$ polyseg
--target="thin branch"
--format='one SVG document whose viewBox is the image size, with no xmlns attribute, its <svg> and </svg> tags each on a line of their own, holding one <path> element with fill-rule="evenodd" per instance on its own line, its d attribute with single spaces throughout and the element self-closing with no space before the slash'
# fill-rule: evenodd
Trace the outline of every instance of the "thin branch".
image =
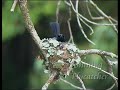
<svg viewBox="0 0 120 90">
<path fill-rule="evenodd" d="M 81 84 L 83 88 L 83 90 L 86 90 L 86 88 L 82 80 L 78 75 L 79 74 L 74 73 L 76 78 L 77 78 L 77 81 L 78 79 Z"/>
<path fill-rule="evenodd" d="M 106 15 L 95 3 L 91 0 L 90 1 L 90 2 L 102 15 L 109 20 L 110 24 L 111 23 L 113 22 L 110 20 L 114 20 L 116 22 L 118 21 Z M 115 25 L 113 23 L 112 26 L 114 27 L 113 31 L 114 29 L 117 34 L 118 32 L 118 30 L 117 30 Z"/>
<path fill-rule="evenodd" d="M 69 6 L 71 6 L 70 2 L 69 4 L 66 0 L 64 0 L 64 3 L 68 5 Z"/>
<path fill-rule="evenodd" d="M 118 23 L 118 21 L 109 16 L 106 15 L 95 3 L 91 0 L 89 0 L 92 5 L 101 13 L 104 17 L 108 19 L 112 19 L 114 22 Z"/>
<path fill-rule="evenodd" d="M 82 56 L 90 54 L 96 54 L 100 55 L 109 56 L 109 57 L 118 59 L 118 56 L 113 53 L 109 52 L 96 49 L 91 49 L 87 50 L 80 50 L 79 55 Z"/>
<path fill-rule="evenodd" d="M 95 32 L 94 31 L 91 26 L 87 24 L 84 20 L 80 18 L 80 19 L 91 31 L 90 35 L 91 35 Z"/>
<path fill-rule="evenodd" d="M 56 77 L 57 73 L 58 72 L 53 72 L 50 76 L 47 82 L 46 82 L 42 88 L 42 90 L 47 90 L 48 86 L 53 82 L 55 77 Z"/>
<path fill-rule="evenodd" d="M 13 4 L 10 11 L 13 12 L 14 12 L 14 10 L 18 2 L 18 0 L 14 0 Z"/>
<path fill-rule="evenodd" d="M 86 8 L 87 6 L 88 13 L 93 20 L 96 20 L 105 19 L 105 17 L 99 16 L 100 17 L 96 17 L 92 16 L 91 12 L 88 5 L 88 2 L 86 2 Z"/>
<path fill-rule="evenodd" d="M 93 42 L 86 35 L 81 24 L 79 19 L 78 14 L 76 14 L 76 17 L 77 17 L 77 21 L 81 31 L 84 36 L 88 41 L 94 45 L 96 44 Z M 78 0 L 76 0 L 76 11 L 78 13 Z M 72 3 L 72 2 L 71 2 Z M 73 4 L 72 4 L 73 5 Z"/>
<path fill-rule="evenodd" d="M 106 56 L 101 55 L 102 59 L 107 63 L 108 67 L 108 72 L 112 74 L 113 76 L 114 74 L 112 68 L 112 66 Z M 118 87 L 118 83 L 116 79 L 113 78 L 117 87 Z"/>
<path fill-rule="evenodd" d="M 110 19 L 108 19 L 111 24 L 113 24 L 113 29 L 117 34 L 118 32 L 118 31 L 116 27 Z"/>
<path fill-rule="evenodd" d="M 113 78 L 114 79 L 118 80 L 119 79 L 112 74 L 107 72 L 100 68 L 87 63 L 82 61 L 80 61 L 81 63 L 85 65 L 90 66 L 103 72 L 107 74 Z"/>
<path fill-rule="evenodd" d="M 90 35 L 93 34 L 93 29 L 91 28 L 92 27 L 87 24 L 86 22 L 90 23 L 95 25 L 104 25 L 104 26 L 111 26 L 112 25 L 116 32 L 117 30 L 116 28 L 115 25 L 117 25 L 117 24 L 113 24 L 112 22 L 110 24 L 101 24 L 89 20 L 80 14 L 77 9 L 78 8 L 78 3 L 77 3 L 78 1 L 76 0 L 76 9 L 74 7 L 73 3 L 72 2 L 71 0 L 69 0 L 70 1 L 70 3 L 66 1 L 64 1 L 68 6 L 71 6 L 74 12 L 76 13 L 76 16 L 77 16 L 77 21 L 83 35 L 84 35 L 85 38 L 90 42 L 90 43 L 95 44 L 95 43 L 92 42 L 86 35 L 82 27 L 82 25 L 81 25 L 80 21 L 82 21 L 88 27 L 89 27 L 92 32 L 92 33 L 90 33 Z M 87 21 L 85 22 L 85 21 Z M 80 20 L 79 20 L 80 19 Z"/>
<path fill-rule="evenodd" d="M 57 4 L 56 15 L 56 22 L 58 22 L 59 10 L 61 2 L 61 0 L 58 0 Z"/>
<path fill-rule="evenodd" d="M 69 82 L 61 78 L 59 79 L 64 82 L 77 89 L 83 90 L 83 88 L 76 86 Z"/>
<path fill-rule="evenodd" d="M 22 13 L 23 15 L 24 20 L 26 27 L 28 31 L 31 35 L 33 39 L 39 48 L 42 53 L 44 59 L 47 60 L 47 58 L 44 51 L 41 49 L 41 42 L 40 38 L 37 33 L 32 22 L 30 17 L 28 8 L 27 7 L 27 0 L 19 0 L 18 2 Z"/>
<path fill-rule="evenodd" d="M 115 83 L 109 88 L 105 90 L 112 90 L 114 88 L 115 84 Z"/>
<path fill-rule="evenodd" d="M 113 74 L 112 67 L 112 66 L 106 56 L 101 55 L 102 59 L 106 62 L 108 66 L 106 67 L 108 67 L 108 71 L 109 73 Z"/>
<path fill-rule="evenodd" d="M 94 25 L 98 25 L 109 26 L 113 26 L 113 24 L 106 24 L 102 24 L 91 21 L 83 16 L 75 10 L 74 5 L 73 5 L 71 0 L 70 1 L 70 3 L 74 12 L 80 17 L 82 18 L 89 23 L 93 24 Z M 118 25 L 116 24 L 114 24 L 114 25 Z"/>
<path fill-rule="evenodd" d="M 67 22 L 69 30 L 70 36 L 70 38 L 68 42 L 72 42 L 74 45 L 74 41 L 71 29 L 70 21 L 68 20 Z"/>
<path fill-rule="evenodd" d="M 71 8 L 69 6 L 69 17 L 67 21 L 68 26 L 70 35 L 70 40 L 67 42 L 71 42 L 70 41 L 74 44 L 74 42 L 72 32 L 70 23 L 71 19 Z"/>
<path fill-rule="evenodd" d="M 86 23 L 81 17 L 80 19 L 91 31 L 90 35 L 92 35 L 94 32 L 91 26 Z M 66 1 L 64 1 L 69 7 L 69 9 L 71 5 Z M 69 41 L 70 41 L 72 37 L 71 37 Z M 71 12 L 71 8 L 70 11 L 68 12 Z"/>
</svg>

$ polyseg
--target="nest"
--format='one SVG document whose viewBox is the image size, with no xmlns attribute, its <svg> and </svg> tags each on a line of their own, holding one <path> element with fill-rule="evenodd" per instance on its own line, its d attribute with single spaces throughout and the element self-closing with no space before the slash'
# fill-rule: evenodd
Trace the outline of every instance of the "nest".
<svg viewBox="0 0 120 90">
<path fill-rule="evenodd" d="M 53 38 L 48 38 L 50 39 L 42 39 L 42 49 L 45 51 L 46 55 L 46 57 L 49 59 L 46 61 L 44 61 L 45 69 L 45 73 L 50 73 L 48 72 L 53 73 L 51 72 L 56 71 L 58 74 L 58 76 L 65 76 L 69 75 L 71 71 L 74 67 L 76 65 L 78 65 L 81 59 L 78 53 L 79 53 L 79 49 L 75 47 L 77 46 L 73 45 L 75 44 L 59 42 Z"/>
</svg>

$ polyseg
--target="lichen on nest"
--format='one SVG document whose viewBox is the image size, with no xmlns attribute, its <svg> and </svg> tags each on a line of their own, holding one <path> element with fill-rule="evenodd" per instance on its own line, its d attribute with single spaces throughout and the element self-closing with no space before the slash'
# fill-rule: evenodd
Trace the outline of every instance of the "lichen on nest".
<svg viewBox="0 0 120 90">
<path fill-rule="evenodd" d="M 42 49 L 45 51 L 46 55 L 47 59 L 48 57 L 48 61 L 44 61 L 44 63 L 46 70 L 45 68 L 45 73 L 56 71 L 57 71 L 59 75 L 65 76 L 69 75 L 71 70 L 72 70 L 74 66 L 79 64 L 81 59 L 78 53 L 79 51 L 79 50 L 74 44 L 63 42 L 59 42 L 53 38 L 45 39 L 46 38 L 42 39 L 41 44 L 42 42 Z"/>
</svg>

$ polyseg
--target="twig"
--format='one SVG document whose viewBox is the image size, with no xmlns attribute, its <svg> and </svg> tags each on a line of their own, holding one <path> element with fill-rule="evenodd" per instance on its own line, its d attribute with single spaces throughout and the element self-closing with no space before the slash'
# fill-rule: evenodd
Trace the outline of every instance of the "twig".
<svg viewBox="0 0 120 90">
<path fill-rule="evenodd" d="M 53 72 L 50 76 L 47 82 L 46 82 L 42 88 L 42 90 L 47 90 L 48 86 L 53 82 L 55 77 L 56 77 L 57 73 L 58 72 Z"/>
<path fill-rule="evenodd" d="M 86 35 L 83 29 L 79 19 L 78 15 L 77 13 L 76 15 L 78 24 L 82 33 L 87 40 L 94 45 L 96 44 L 90 40 Z M 76 12 L 78 13 L 78 0 L 76 0 Z M 71 1 L 69 2 L 73 3 Z M 72 5 L 73 5 L 74 4 L 72 4 Z"/>
<path fill-rule="evenodd" d="M 113 29 L 117 34 L 118 32 L 118 31 L 116 27 L 110 19 L 108 19 L 111 24 L 113 24 Z"/>
<path fill-rule="evenodd" d="M 96 49 L 91 49 L 87 50 L 80 50 L 79 55 L 82 56 L 89 54 L 96 54 L 100 55 L 109 56 L 109 57 L 118 59 L 118 56 L 113 53 L 109 52 Z"/>
<path fill-rule="evenodd" d="M 58 22 L 59 11 L 60 3 L 61 5 L 61 0 L 58 0 L 56 12 L 56 22 Z"/>
<path fill-rule="evenodd" d="M 114 20 L 116 22 L 118 21 L 106 15 L 95 3 L 91 0 L 90 1 L 90 2 L 102 15 L 109 20 L 110 23 L 112 23 L 112 21 L 110 19 Z M 117 34 L 118 32 L 118 31 L 113 23 L 112 26 L 114 27 L 113 31 L 114 29 Z"/>
<path fill-rule="evenodd" d="M 109 26 L 113 26 L 113 24 L 106 24 L 102 24 L 91 21 L 90 20 L 86 18 L 75 10 L 74 5 L 73 5 L 71 0 L 70 1 L 70 3 L 73 10 L 77 15 L 78 13 L 78 16 L 82 18 L 89 23 L 93 24 L 94 25 L 98 25 Z M 114 24 L 114 25 L 118 25 L 116 24 Z"/>
<path fill-rule="evenodd" d="M 10 11 L 13 12 L 14 12 L 14 10 L 17 4 L 18 0 L 14 0 L 13 4 Z"/>
<path fill-rule="evenodd" d="M 78 79 L 81 84 L 83 88 L 83 90 L 86 90 L 86 88 L 82 80 L 78 75 L 79 74 L 74 73 L 76 78 L 77 78 L 77 81 Z"/>
<path fill-rule="evenodd" d="M 115 84 L 115 83 L 109 88 L 105 90 L 112 90 L 114 88 Z"/>
<path fill-rule="evenodd" d="M 79 26 L 80 27 L 81 31 L 84 36 L 90 43 L 95 44 L 95 43 L 94 43 L 87 37 L 82 27 L 82 26 L 81 24 L 80 21 L 82 21 L 85 25 L 90 28 L 91 31 L 92 31 L 92 33 L 90 33 L 90 35 L 93 34 L 93 29 L 91 28 L 91 26 L 88 25 L 86 22 L 93 24 L 93 25 L 104 25 L 104 26 L 113 26 L 114 29 L 115 29 L 115 31 L 117 31 L 117 29 L 116 28 L 115 25 L 117 25 L 117 24 L 114 24 L 112 22 L 110 24 L 106 24 L 106 23 L 104 24 L 97 23 L 89 20 L 83 16 L 78 12 L 78 9 L 77 9 L 78 8 L 78 3 L 77 3 L 78 1 L 76 0 L 76 9 L 74 8 L 74 6 L 71 0 L 69 0 L 69 2 L 66 1 L 64 1 L 68 6 L 71 6 L 74 12 L 76 13 L 76 16 L 77 16 L 77 21 Z M 69 2 L 71 2 L 69 3 Z M 85 21 L 87 21 L 85 22 Z M 91 14 L 90 14 L 91 15 Z M 80 19 L 80 20 L 79 20 Z"/>
<path fill-rule="evenodd" d="M 86 65 L 89 66 L 90 66 L 103 72 L 107 74 L 113 78 L 114 79 L 118 80 L 118 78 L 114 76 L 114 75 L 107 72 L 98 67 L 92 65 L 82 61 L 80 61 L 81 63 Z"/>
<path fill-rule="evenodd" d="M 106 15 L 95 3 L 91 0 L 89 0 L 92 5 L 101 13 L 104 17 L 108 19 L 112 19 L 114 22 L 118 23 L 118 21 L 109 16 Z"/>
<path fill-rule="evenodd" d="M 72 41 L 70 42 L 74 43 L 72 32 L 70 23 L 71 19 L 71 8 L 69 6 L 69 17 L 67 21 L 68 26 L 70 35 L 70 40 L 68 42 Z"/>
<path fill-rule="evenodd" d="M 95 32 L 94 31 L 91 26 L 87 24 L 84 20 L 80 18 L 80 19 L 91 31 L 90 35 L 91 35 Z"/>
<path fill-rule="evenodd" d="M 41 42 L 40 38 L 37 33 L 31 20 L 27 6 L 27 0 L 19 0 L 18 2 L 22 13 L 23 15 L 24 20 L 26 27 L 28 31 L 31 35 L 33 39 L 39 48 L 42 53 L 44 59 L 47 60 L 48 60 L 45 54 L 45 53 L 41 48 Z"/>
<path fill-rule="evenodd" d="M 70 42 L 71 41 L 74 45 L 74 41 L 71 29 L 70 21 L 69 20 L 67 21 L 68 25 L 70 36 L 70 38 L 68 42 Z"/>
<path fill-rule="evenodd" d="M 76 86 L 69 82 L 61 78 L 59 79 L 64 82 L 77 89 L 83 90 L 83 88 Z"/>
<path fill-rule="evenodd" d="M 112 74 L 113 74 L 112 67 L 112 66 L 106 56 L 101 55 L 102 59 L 107 63 L 108 67 L 108 72 Z"/>
<path fill-rule="evenodd" d="M 99 16 L 100 17 L 96 17 L 92 16 L 92 15 L 88 6 L 88 0 L 86 3 L 86 8 L 87 6 L 88 13 L 93 20 L 96 20 L 105 19 L 105 17 Z"/>
<path fill-rule="evenodd" d="M 64 0 L 64 3 L 68 5 L 69 6 L 71 6 L 70 2 L 69 4 L 66 0 Z"/>
<path fill-rule="evenodd" d="M 108 72 L 112 74 L 113 76 L 114 74 L 112 68 L 112 66 L 106 56 L 101 55 L 102 59 L 107 63 L 108 67 Z M 118 87 L 118 83 L 116 79 L 113 78 L 117 87 Z"/>
</svg>

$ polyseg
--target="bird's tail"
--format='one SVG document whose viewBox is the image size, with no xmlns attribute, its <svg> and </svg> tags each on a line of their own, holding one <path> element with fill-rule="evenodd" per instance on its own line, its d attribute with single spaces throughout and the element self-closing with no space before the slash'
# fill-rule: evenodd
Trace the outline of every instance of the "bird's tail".
<svg viewBox="0 0 120 90">
<path fill-rule="evenodd" d="M 50 26 L 53 33 L 54 37 L 57 37 L 60 33 L 60 27 L 59 23 L 55 22 L 50 22 Z"/>
</svg>

